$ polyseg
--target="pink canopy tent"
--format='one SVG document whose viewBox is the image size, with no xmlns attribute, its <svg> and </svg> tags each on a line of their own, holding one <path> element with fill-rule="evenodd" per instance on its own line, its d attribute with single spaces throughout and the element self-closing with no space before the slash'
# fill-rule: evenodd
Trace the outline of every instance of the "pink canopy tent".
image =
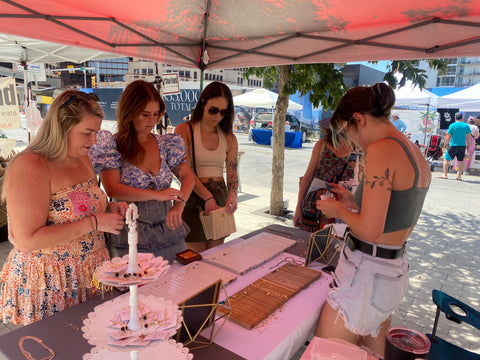
<svg viewBox="0 0 480 360">
<path fill-rule="evenodd" d="M 146 59 L 197 68 L 228 68 L 301 63 L 361 61 L 369 60 L 430 58 L 476 56 L 480 55 L 480 0 L 405 0 L 401 1 L 377 0 L 199 0 L 102 0 L 24 0 L 20 1 L 0 0 L 0 32 Z"/>
</svg>

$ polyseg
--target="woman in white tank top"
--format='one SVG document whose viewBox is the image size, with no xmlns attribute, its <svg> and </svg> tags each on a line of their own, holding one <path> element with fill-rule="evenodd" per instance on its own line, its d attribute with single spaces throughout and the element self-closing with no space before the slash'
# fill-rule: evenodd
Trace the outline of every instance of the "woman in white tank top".
<svg viewBox="0 0 480 360">
<path fill-rule="evenodd" d="M 220 207 L 225 207 L 227 213 L 233 214 L 237 208 L 237 198 L 238 182 L 237 165 L 238 145 L 237 140 L 232 131 L 234 116 L 234 106 L 231 91 L 226 85 L 219 82 L 213 82 L 207 86 L 201 94 L 190 121 L 176 126 L 175 132 L 181 135 L 187 145 L 189 162 L 196 175 L 194 191 L 188 200 L 183 215 L 183 220 L 190 226 L 191 230 L 186 240 L 188 248 L 200 252 L 223 243 L 225 239 L 211 240 L 206 240 L 199 217 L 199 210 L 205 210 L 206 214 Z M 224 166 L 226 168 L 227 182 L 223 176 Z"/>
</svg>

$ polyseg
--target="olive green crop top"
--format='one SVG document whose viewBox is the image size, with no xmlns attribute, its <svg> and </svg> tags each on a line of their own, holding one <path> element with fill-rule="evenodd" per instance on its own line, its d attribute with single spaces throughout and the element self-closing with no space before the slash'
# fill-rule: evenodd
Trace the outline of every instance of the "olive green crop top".
<svg viewBox="0 0 480 360">
<path fill-rule="evenodd" d="M 426 195 L 430 187 L 422 188 L 417 187 L 419 172 L 418 168 L 409 150 L 405 144 L 398 139 L 391 137 L 386 137 L 397 142 L 401 145 L 408 157 L 415 171 L 415 178 L 412 188 L 404 190 L 392 190 L 390 201 L 384 227 L 384 233 L 389 233 L 409 228 L 416 224 L 421 212 Z M 363 176 L 354 195 L 354 202 L 361 208 L 363 197 L 364 179 Z"/>
</svg>

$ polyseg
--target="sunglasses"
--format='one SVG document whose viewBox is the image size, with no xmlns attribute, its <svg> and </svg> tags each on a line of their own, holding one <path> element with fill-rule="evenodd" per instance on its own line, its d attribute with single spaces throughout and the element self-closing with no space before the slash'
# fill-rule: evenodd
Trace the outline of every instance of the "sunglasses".
<svg viewBox="0 0 480 360">
<path fill-rule="evenodd" d="M 210 115 L 217 115 L 219 112 L 223 118 L 229 114 L 229 110 L 227 109 L 220 110 L 219 108 L 215 107 L 211 107 L 207 110 Z"/>
<path fill-rule="evenodd" d="M 68 98 L 60 107 L 68 106 L 68 105 L 72 103 L 78 99 L 82 99 L 86 101 L 92 100 L 97 101 L 99 101 L 99 98 L 97 94 L 93 93 L 77 92 L 77 93 Z"/>
</svg>

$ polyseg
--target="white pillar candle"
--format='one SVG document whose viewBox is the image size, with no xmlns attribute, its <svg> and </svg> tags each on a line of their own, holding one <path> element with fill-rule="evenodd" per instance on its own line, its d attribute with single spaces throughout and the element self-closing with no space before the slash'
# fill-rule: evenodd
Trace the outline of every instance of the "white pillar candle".
<svg viewBox="0 0 480 360">
<path fill-rule="evenodd" d="M 133 274 L 134 273 L 138 273 L 137 246 L 138 240 L 138 234 L 136 229 L 137 225 L 136 221 L 138 217 L 138 210 L 135 204 L 131 203 L 126 213 L 126 222 L 129 228 L 128 236 L 129 252 L 129 265 L 128 263 L 127 273 Z"/>
</svg>

